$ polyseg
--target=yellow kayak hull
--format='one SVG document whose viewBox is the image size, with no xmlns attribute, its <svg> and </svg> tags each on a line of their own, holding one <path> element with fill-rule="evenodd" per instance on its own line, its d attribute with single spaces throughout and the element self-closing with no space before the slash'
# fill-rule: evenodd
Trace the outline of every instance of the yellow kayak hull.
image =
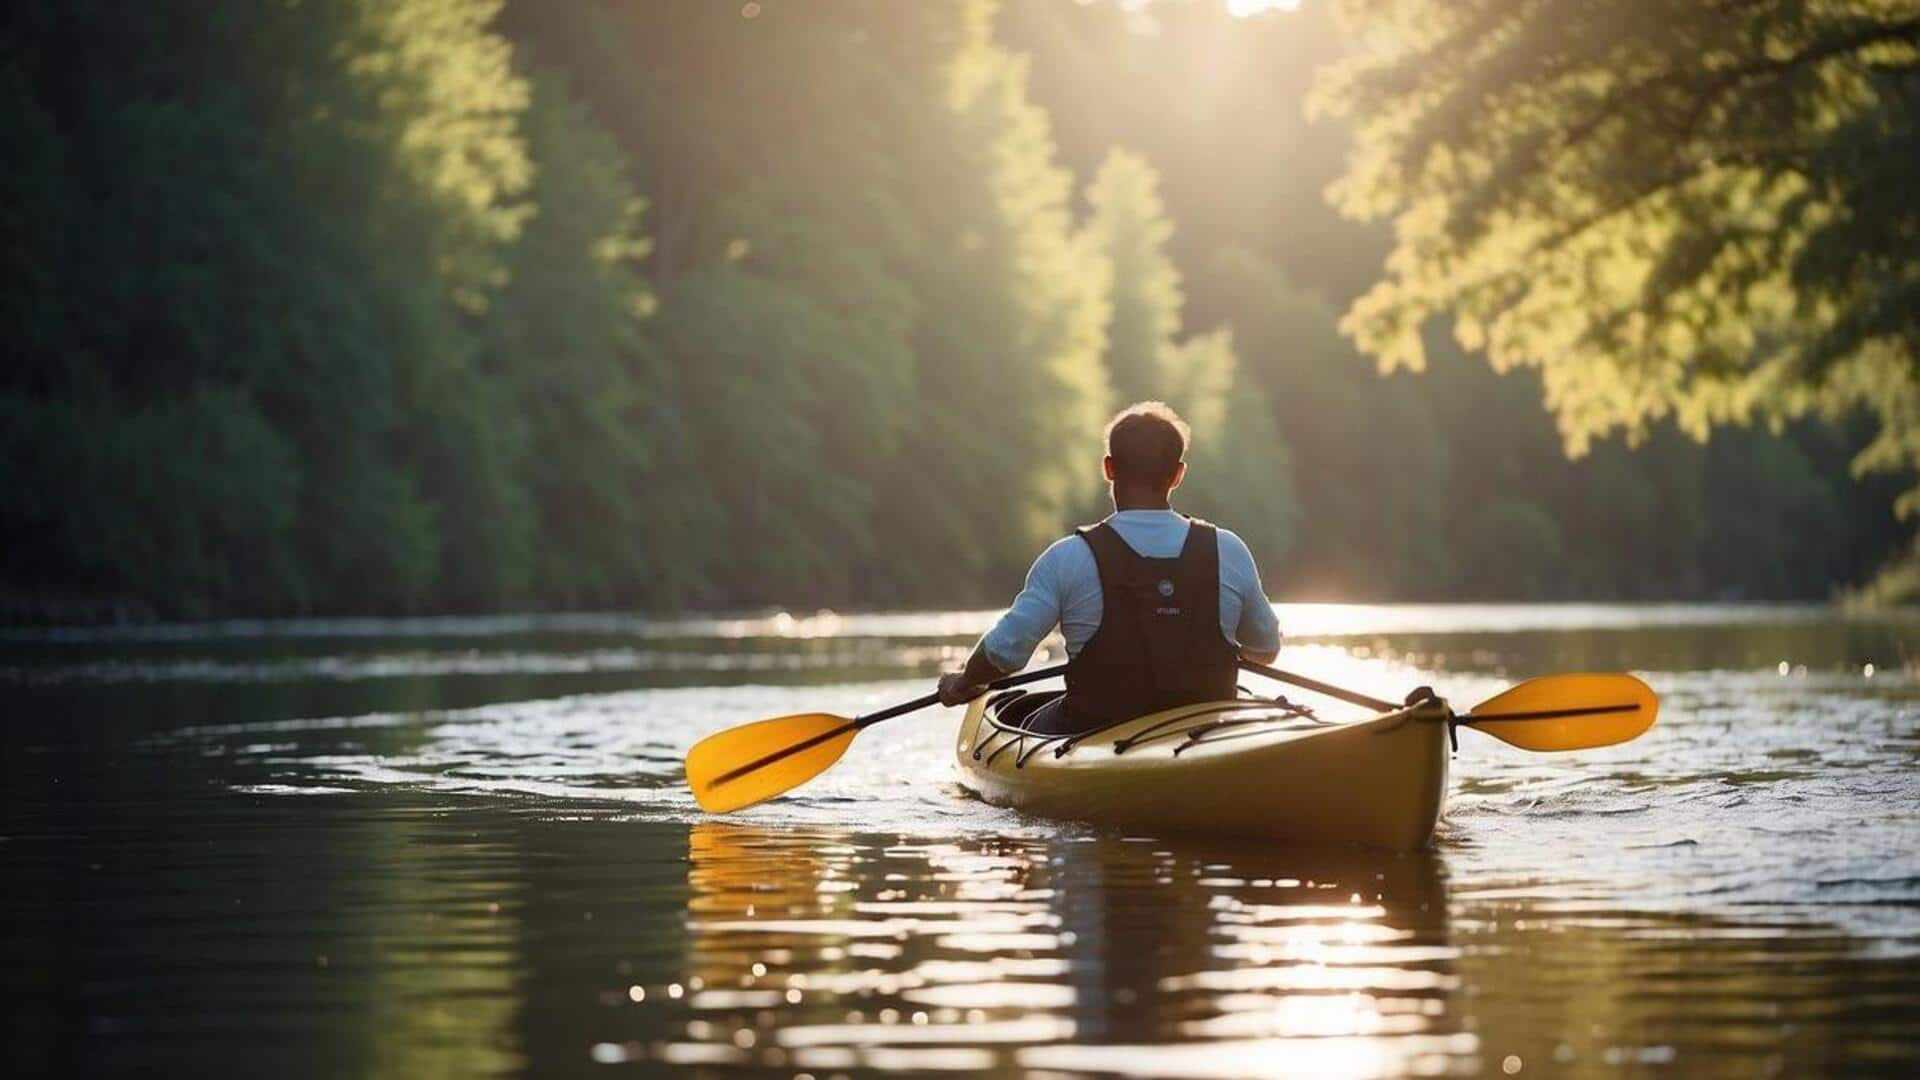
<svg viewBox="0 0 1920 1080">
<path fill-rule="evenodd" d="M 961 782 L 987 802 L 1039 816 L 1122 826 L 1154 833 L 1198 833 L 1304 844 L 1352 844 L 1407 851 L 1428 845 L 1446 797 L 1449 759 L 1448 710 L 1437 700 L 1359 721 L 1335 724 L 1299 718 L 1267 704 L 1246 701 L 1209 703 L 1149 714 L 1077 739 L 1034 735 L 1000 721 L 998 712 L 1013 696 L 975 699 L 961 723 L 956 749 Z"/>
</svg>

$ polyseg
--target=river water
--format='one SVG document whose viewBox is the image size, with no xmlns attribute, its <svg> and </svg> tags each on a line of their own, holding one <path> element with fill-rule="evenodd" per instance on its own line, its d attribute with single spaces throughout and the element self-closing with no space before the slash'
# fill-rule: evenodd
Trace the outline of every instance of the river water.
<svg viewBox="0 0 1920 1080">
<path fill-rule="evenodd" d="M 1387 697 L 1427 682 L 1464 707 L 1529 674 L 1633 669 L 1662 693 L 1661 723 L 1634 744 L 1566 755 L 1532 755 L 1463 731 L 1448 810 L 1430 852 L 1307 851 L 1110 831 L 1025 818 L 971 801 L 953 780 L 954 712 L 933 710 L 873 727 L 832 771 L 788 798 L 724 820 L 700 814 L 682 785 L 679 760 L 693 740 L 732 724 L 794 711 L 868 711 L 925 692 L 931 674 L 962 655 L 991 613 L 657 620 L 622 616 L 233 623 L 110 631 L 14 632 L 0 642 L 0 692 L 7 704 L 4 822 L 7 1051 L 13 1074 L 88 1071 L 307 1075 L 535 1072 L 600 1075 L 679 1064 L 714 1074 L 980 1070 L 1143 1076 L 1909 1072 L 1920 1054 L 1920 614 L 1845 615 L 1823 608 L 1281 605 L 1286 666 Z"/>
</svg>

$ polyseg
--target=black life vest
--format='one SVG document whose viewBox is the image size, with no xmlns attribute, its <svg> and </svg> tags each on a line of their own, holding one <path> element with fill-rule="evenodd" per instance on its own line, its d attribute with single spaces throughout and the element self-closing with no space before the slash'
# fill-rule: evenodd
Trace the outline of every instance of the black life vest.
<svg viewBox="0 0 1920 1080">
<path fill-rule="evenodd" d="M 1182 551 L 1174 558 L 1148 558 L 1135 553 L 1108 521 L 1075 530 L 1094 553 L 1102 589 L 1103 611 L 1097 632 L 1068 663 L 1066 674 L 1066 708 L 1075 728 L 1087 729 L 1186 704 L 1231 699 L 1236 695 L 1238 651 L 1222 634 L 1219 607 L 1220 582 L 1217 531 L 1210 523 L 1192 518 Z"/>
</svg>

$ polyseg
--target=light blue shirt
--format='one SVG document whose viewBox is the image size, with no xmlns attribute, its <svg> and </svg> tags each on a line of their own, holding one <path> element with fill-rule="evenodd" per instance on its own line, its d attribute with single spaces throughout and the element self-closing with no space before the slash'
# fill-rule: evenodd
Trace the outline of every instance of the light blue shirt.
<svg viewBox="0 0 1920 1080">
<path fill-rule="evenodd" d="M 1058 625 L 1061 629 L 1069 656 L 1076 655 L 1099 627 L 1103 612 L 1103 595 L 1096 561 L 1089 545 L 1075 534 L 1053 543 L 1034 561 L 1022 590 L 1009 609 L 979 643 L 987 658 L 1003 672 L 1023 669 L 1040 642 Z M 1252 554 L 1240 537 L 1225 528 L 1217 528 L 1220 576 L 1219 612 L 1223 637 L 1241 649 L 1268 653 L 1281 647 L 1277 619 L 1263 591 Z M 1131 549 L 1147 558 L 1174 558 L 1183 549 L 1189 528 L 1189 519 L 1171 510 L 1127 510 L 1116 512 L 1107 519 Z"/>
</svg>

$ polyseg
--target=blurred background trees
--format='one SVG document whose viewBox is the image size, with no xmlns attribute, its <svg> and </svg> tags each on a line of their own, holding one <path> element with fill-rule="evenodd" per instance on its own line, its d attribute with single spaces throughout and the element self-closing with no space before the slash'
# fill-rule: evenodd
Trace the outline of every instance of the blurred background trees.
<svg viewBox="0 0 1920 1080">
<path fill-rule="evenodd" d="M 0 211 L 0 327 L 9 355 L 0 377 L 0 585 L 16 618 L 86 613 L 98 598 L 162 616 L 639 606 L 988 604 L 1005 599 L 1043 543 L 1100 508 L 1096 436 L 1111 407 L 1165 396 L 1197 424 L 1185 505 L 1245 534 L 1281 598 L 1819 598 L 1875 572 L 1910 532 L 1889 511 L 1914 465 L 1914 32 L 1891 5 L 1741 5 L 1742 18 L 1686 4 L 1649 21 L 1498 3 L 1353 3 L 1350 36 L 1322 3 L 1235 19 L 1214 1 L 980 3 L 313 0 L 294 6 L 218 0 L 143 5 L 21 0 L 0 16 L 0 118 L 9 152 Z M 1315 71 L 1331 63 L 1328 122 L 1303 116 Z M 1559 240 L 1577 215 L 1627 199 L 1634 207 Z M 1751 420 L 1700 445 L 1674 429 Z M 1373 355 L 1427 372 L 1377 375 Z"/>
</svg>

